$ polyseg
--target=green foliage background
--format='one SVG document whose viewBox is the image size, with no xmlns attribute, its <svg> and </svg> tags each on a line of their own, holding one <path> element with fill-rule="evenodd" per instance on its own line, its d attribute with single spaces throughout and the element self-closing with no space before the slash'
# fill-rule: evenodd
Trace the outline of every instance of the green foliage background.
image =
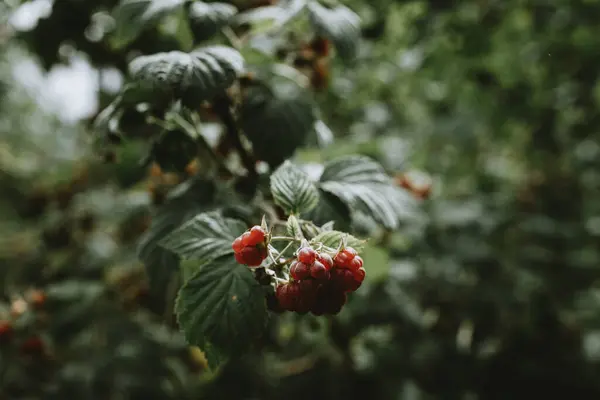
<svg viewBox="0 0 600 400">
<path fill-rule="evenodd" d="M 10 347 L 0 349 L 0 399 L 297 399 L 448 399 L 597 398 L 600 394 L 600 136 L 600 92 L 598 86 L 600 2 L 595 0 L 377 1 L 352 0 L 344 3 L 363 18 L 363 37 L 357 61 L 351 66 L 336 59 L 331 68 L 331 87 L 317 95 L 321 116 L 335 134 L 335 142 L 326 148 L 310 147 L 295 152 L 297 162 L 319 163 L 347 153 L 375 157 L 391 175 L 419 169 L 432 176 L 432 196 L 415 207 L 407 207 L 401 226 L 394 232 L 376 232 L 364 252 L 367 280 L 338 317 L 329 320 L 282 315 L 251 352 L 210 373 L 197 350 L 189 350 L 173 319 L 173 284 L 165 277 L 163 289 L 149 288 L 135 249 L 148 220 L 149 195 L 144 184 L 130 184 L 146 173 L 138 168 L 139 148 L 120 149 L 118 164 L 105 165 L 97 156 L 86 120 L 72 127 L 37 105 L 11 71 L 22 57 L 35 57 L 45 68 L 62 62 L 58 49 L 65 41 L 86 54 L 93 65 L 126 69 L 125 52 L 88 39 L 84 33 L 97 9 L 111 10 L 116 1 L 87 2 L 55 0 L 51 15 L 30 31 L 13 33 L 0 25 L 0 280 L 3 284 L 0 317 L 8 319 L 15 300 L 32 288 L 42 288 L 49 297 L 43 311 L 29 309 L 19 317 L 17 341 L 40 334 L 48 344 L 48 357 L 23 356 Z M 190 32 L 150 30 L 128 45 L 144 54 L 181 48 Z M 18 2 L 5 2 L 0 15 L 8 15 Z M 101 105 L 106 105 L 112 95 L 99 93 Z M 373 232 L 367 220 L 357 231 Z"/>
</svg>

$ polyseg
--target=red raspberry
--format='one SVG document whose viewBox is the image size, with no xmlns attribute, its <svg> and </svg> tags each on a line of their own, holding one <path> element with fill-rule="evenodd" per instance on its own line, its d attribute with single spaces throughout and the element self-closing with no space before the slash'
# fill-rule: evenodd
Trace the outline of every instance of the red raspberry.
<svg viewBox="0 0 600 400">
<path fill-rule="evenodd" d="M 259 244 L 260 243 L 264 242 L 266 235 L 265 231 L 259 226 L 257 225 L 252 227 L 250 231 L 248 232 L 248 236 L 245 242 L 243 243 L 247 246 L 254 246 Z"/>
<path fill-rule="evenodd" d="M 304 247 L 298 251 L 298 253 L 297 257 L 299 261 L 305 264 L 310 266 L 311 265 L 315 262 L 317 255 L 316 251 L 313 249 L 309 247 Z"/>
<path fill-rule="evenodd" d="M 346 267 L 350 260 L 349 256 L 345 252 L 341 251 L 334 257 L 334 262 L 335 266 L 342 268 L 346 268 Z"/>
<path fill-rule="evenodd" d="M 330 255 L 329 255 L 325 253 L 321 253 L 323 254 L 319 254 L 319 261 L 325 266 L 327 270 L 329 270 L 333 267 L 334 263 L 333 260 Z"/>
<path fill-rule="evenodd" d="M 348 268 L 351 270 L 355 271 L 362 267 L 363 265 L 363 261 L 361 257 L 360 256 L 356 256 L 347 264 L 347 268 Z"/>
<path fill-rule="evenodd" d="M 245 260 L 243 254 L 241 252 L 238 252 L 234 253 L 235 260 L 240 264 L 245 264 Z"/>
<path fill-rule="evenodd" d="M 306 280 L 298 282 L 299 294 L 296 303 L 296 312 L 303 314 L 308 313 L 313 308 L 317 298 L 317 294 L 318 286 L 317 282 L 310 280 Z"/>
<path fill-rule="evenodd" d="M 243 243 L 242 242 L 242 237 L 239 237 L 235 239 L 232 244 L 232 248 L 235 253 L 237 253 L 241 252 L 244 247 Z"/>
<path fill-rule="evenodd" d="M 325 266 L 319 261 L 315 261 L 313 265 L 310 268 L 310 273 L 313 278 L 321 281 L 328 280 L 330 275 L 329 272 Z"/>
<path fill-rule="evenodd" d="M 251 246 L 250 241 L 250 232 L 248 231 L 249 232 L 245 232 L 241 235 L 242 245 L 245 247 Z"/>
<path fill-rule="evenodd" d="M 354 278 L 355 281 L 358 282 L 358 286 L 360 286 L 364 280 L 366 275 L 366 272 L 364 268 L 359 268 L 359 269 L 353 272 Z"/>
<path fill-rule="evenodd" d="M 10 321 L 0 321 L 0 341 L 8 340 L 12 337 L 13 331 L 13 327 Z"/>
<path fill-rule="evenodd" d="M 347 299 L 346 294 L 341 290 L 330 284 L 325 284 L 320 286 L 317 293 L 317 298 L 311 312 L 315 315 L 332 314 L 337 314 L 341 310 Z"/>
<path fill-rule="evenodd" d="M 349 258 L 353 258 L 358 255 L 357 251 L 354 248 L 350 247 L 346 247 L 343 251 L 350 256 L 349 257 Z"/>
<path fill-rule="evenodd" d="M 303 263 L 298 261 L 294 261 L 291 266 L 290 269 L 290 275 L 296 280 L 302 280 L 310 277 L 310 275 L 311 271 L 309 266 Z"/>
<path fill-rule="evenodd" d="M 246 247 L 239 253 L 234 253 L 237 261 L 248 266 L 254 267 L 259 266 L 262 262 L 267 256 L 267 249 L 263 247 Z M 242 260 L 241 262 L 238 260 Z"/>
<path fill-rule="evenodd" d="M 336 268 L 331 271 L 331 281 L 333 285 L 338 289 L 345 291 L 353 291 L 356 285 L 354 275 L 350 270 L 340 268 Z"/>
</svg>

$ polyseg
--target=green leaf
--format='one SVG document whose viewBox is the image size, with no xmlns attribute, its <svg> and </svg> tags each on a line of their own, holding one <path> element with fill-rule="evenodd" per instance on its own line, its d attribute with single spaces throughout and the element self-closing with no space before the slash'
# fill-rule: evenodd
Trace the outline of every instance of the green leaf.
<svg viewBox="0 0 600 400">
<path fill-rule="evenodd" d="M 180 289 L 175 308 L 179 324 L 189 344 L 198 346 L 205 351 L 210 367 L 215 368 L 222 356 L 235 356 L 241 354 L 249 348 L 254 340 L 262 334 L 265 327 L 267 316 L 266 304 L 263 291 L 248 268 L 237 263 L 230 254 L 213 260 L 199 267 Z M 214 350 L 219 357 L 211 357 Z"/>
<path fill-rule="evenodd" d="M 338 248 L 344 239 L 347 247 L 351 247 L 359 251 L 363 249 L 366 243 L 366 241 L 357 238 L 347 233 L 333 230 L 322 232 L 311 240 L 311 243 L 322 243 L 326 246 L 334 248 Z"/>
<path fill-rule="evenodd" d="M 212 204 L 215 191 L 214 182 L 198 180 L 181 184 L 175 191 L 180 190 L 168 202 L 161 207 L 153 217 L 151 226 L 144 234 L 139 242 L 137 251 L 139 259 L 144 263 L 150 283 L 154 290 L 158 292 L 165 290 L 173 275 L 179 271 L 179 255 L 158 245 L 166 236 L 188 219 L 203 211 Z"/>
<path fill-rule="evenodd" d="M 409 195 L 395 186 L 380 164 L 365 156 L 345 156 L 327 163 L 320 178 L 320 188 L 325 191 L 334 195 L 344 202 L 350 210 L 355 212 L 358 210 L 371 217 L 377 222 L 389 229 L 397 229 L 400 218 L 409 215 L 411 209 L 415 204 Z"/>
<path fill-rule="evenodd" d="M 311 179 L 301 170 L 289 161 L 285 161 L 271 176 L 270 182 L 271 190 L 275 203 L 283 208 L 288 214 L 298 214 L 312 210 L 317 204 L 319 199 L 317 189 Z"/>
<path fill-rule="evenodd" d="M 255 35 L 268 32 L 274 30 L 279 29 L 289 24 L 294 18 L 300 14 L 307 4 L 307 0 L 293 0 L 288 2 L 280 2 L 275 5 L 259 7 L 238 14 L 235 21 L 237 25 L 247 24 L 251 26 L 251 35 Z"/>
<path fill-rule="evenodd" d="M 237 78 L 244 70 L 244 59 L 238 51 L 232 48 L 224 46 L 209 46 L 187 53 L 177 51 L 137 57 L 129 65 L 129 72 L 134 82 L 148 95 L 152 94 L 173 98 L 183 98 L 190 101 L 198 102 L 209 99 L 232 85 Z"/>
<path fill-rule="evenodd" d="M 147 28 L 155 24 L 161 19 L 167 15 L 174 12 L 184 4 L 185 0 L 122 0 L 120 4 L 116 6 L 112 13 L 116 27 L 112 39 L 113 45 L 117 48 L 121 48 L 132 42 Z"/>
<path fill-rule="evenodd" d="M 363 259 L 364 263 L 364 267 L 367 273 L 366 276 L 366 280 L 372 283 L 376 283 L 385 279 L 389 276 L 390 264 L 389 254 L 387 250 L 381 247 L 370 245 L 365 246 L 360 255 Z"/>
<path fill-rule="evenodd" d="M 236 7 L 230 4 L 218 2 L 211 3 L 207 3 L 200 1 L 194 1 L 190 6 L 188 14 L 190 22 L 190 27 L 196 40 L 200 41 L 209 39 L 220 31 L 224 27 L 229 25 L 238 11 Z"/>
<path fill-rule="evenodd" d="M 308 3 L 309 17 L 311 22 L 318 34 L 332 41 L 340 58 L 349 61 L 356 59 L 361 33 L 361 24 L 360 17 L 354 12 L 343 5 L 339 5 L 333 8 L 327 8 L 315 1 Z"/>
<path fill-rule="evenodd" d="M 314 112 L 313 103 L 306 93 L 295 91 L 290 91 L 286 93 L 276 93 L 264 87 L 253 87 L 248 89 L 242 106 L 240 110 L 240 121 L 243 131 L 252 143 L 254 152 L 257 158 L 266 162 L 274 169 L 293 155 L 296 149 L 305 143 L 307 137 L 312 132 L 316 117 Z"/>
<path fill-rule="evenodd" d="M 165 237 L 159 244 L 163 247 L 175 253 L 184 259 L 194 259 L 202 262 L 206 262 L 215 258 L 233 253 L 231 246 L 234 239 L 246 230 L 245 224 L 241 221 L 228 218 L 224 218 L 218 213 L 212 212 L 199 214 Z"/>
<path fill-rule="evenodd" d="M 304 237 L 298 220 L 295 215 L 290 215 L 287 221 L 286 225 L 286 229 L 288 236 L 293 237 L 299 239 L 303 239 Z"/>
</svg>

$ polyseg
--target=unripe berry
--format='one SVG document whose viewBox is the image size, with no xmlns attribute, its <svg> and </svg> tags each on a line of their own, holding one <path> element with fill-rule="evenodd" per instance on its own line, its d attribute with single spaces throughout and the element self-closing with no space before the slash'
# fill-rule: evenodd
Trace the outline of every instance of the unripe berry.
<svg viewBox="0 0 600 400">
<path fill-rule="evenodd" d="M 329 279 L 330 274 L 326 267 L 319 261 L 315 261 L 313 265 L 310 268 L 310 273 L 313 278 L 317 280 L 323 281 Z"/>
<path fill-rule="evenodd" d="M 316 251 L 313 249 L 309 247 L 304 247 L 298 251 L 298 253 L 297 257 L 299 261 L 305 264 L 310 266 L 311 265 L 315 262 L 317 255 Z"/>
<path fill-rule="evenodd" d="M 290 275 L 296 280 L 301 280 L 305 279 L 309 277 L 311 272 L 309 266 L 303 263 L 298 261 L 294 261 L 291 266 L 290 269 Z"/>
<path fill-rule="evenodd" d="M 264 242 L 266 235 L 266 234 L 263 229 L 259 226 L 253 226 L 250 231 L 246 242 L 245 243 L 246 246 L 254 246 L 259 244 L 260 243 Z"/>
</svg>

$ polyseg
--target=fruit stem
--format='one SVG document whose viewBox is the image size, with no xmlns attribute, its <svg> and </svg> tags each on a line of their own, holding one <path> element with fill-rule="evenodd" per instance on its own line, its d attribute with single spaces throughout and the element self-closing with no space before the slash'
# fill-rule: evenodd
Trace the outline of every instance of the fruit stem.
<svg viewBox="0 0 600 400">
<path fill-rule="evenodd" d="M 271 241 L 298 241 L 300 240 L 293 237 L 281 236 L 273 236 L 275 237 L 271 237 Z"/>
</svg>

